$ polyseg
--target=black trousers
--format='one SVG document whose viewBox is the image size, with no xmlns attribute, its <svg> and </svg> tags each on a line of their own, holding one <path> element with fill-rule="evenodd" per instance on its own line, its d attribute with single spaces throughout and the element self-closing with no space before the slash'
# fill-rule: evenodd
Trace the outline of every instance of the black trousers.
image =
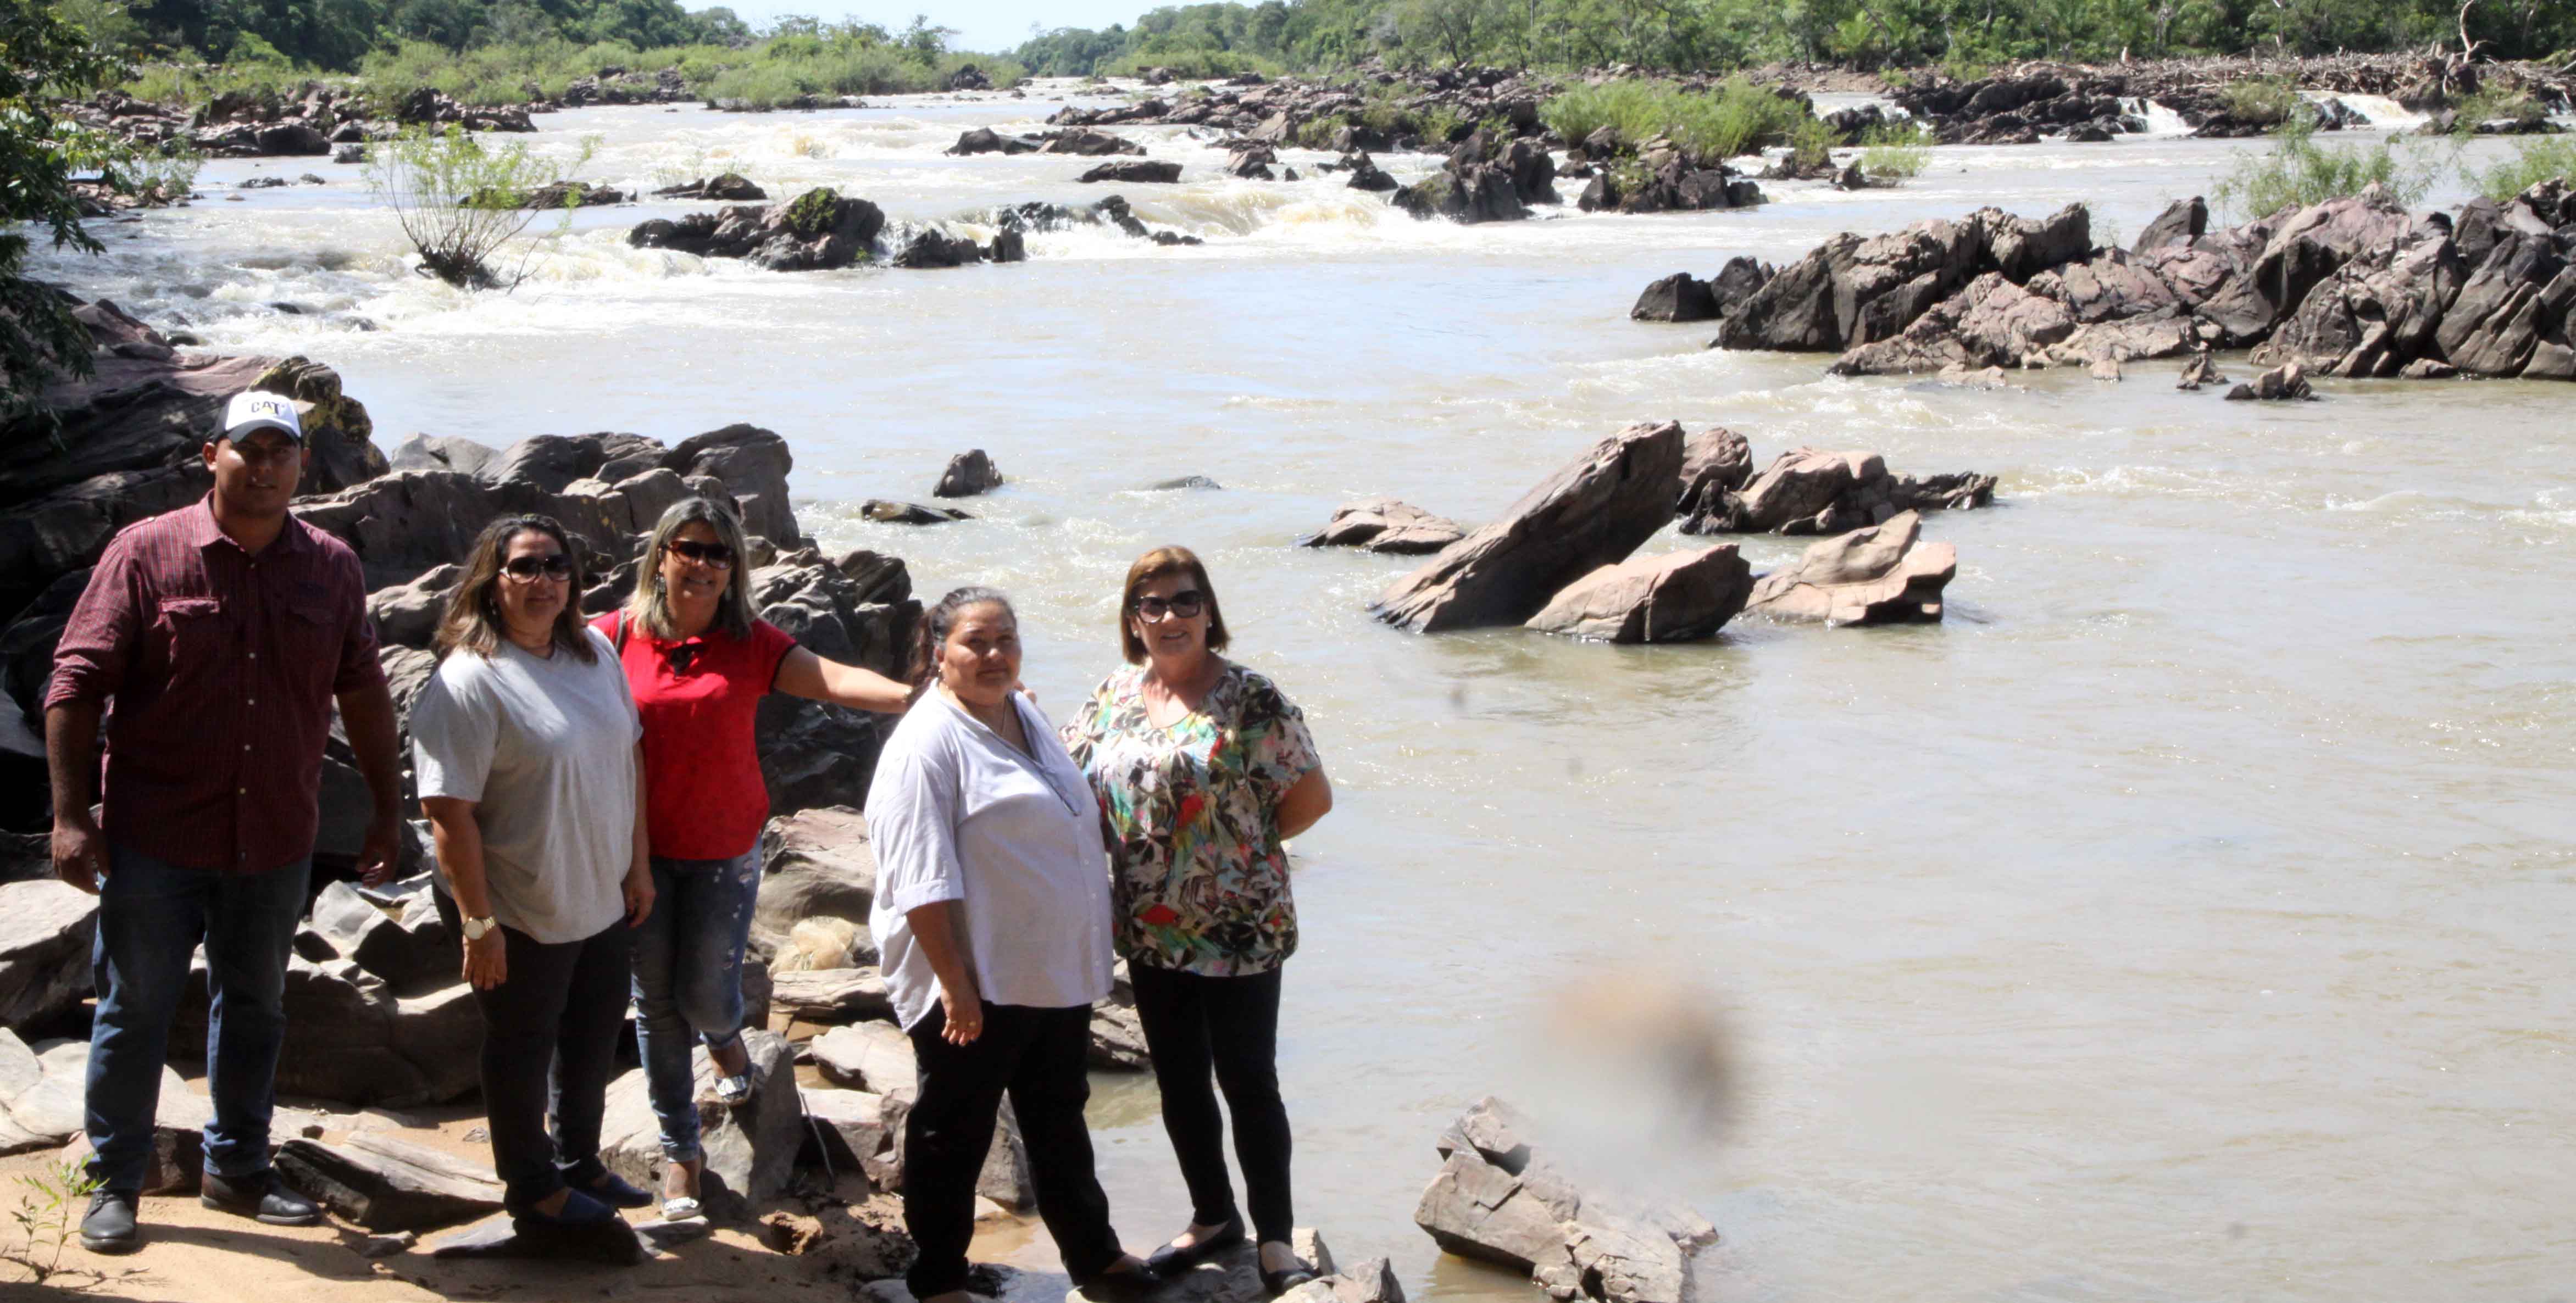
<svg viewBox="0 0 2576 1303">
<path fill-rule="evenodd" d="M 905 1124 L 904 1209 L 907 1226 L 920 1251 L 906 1282 L 917 1300 L 966 1287 L 976 1182 L 991 1145 L 1001 1101 L 1007 1090 L 1025 1141 L 1040 1214 L 1075 1285 L 1089 1282 L 1123 1256 L 1096 1174 L 1084 1110 L 1088 1097 L 1089 1007 L 1041 1008 L 986 1003 L 983 1033 L 963 1047 L 943 1040 L 944 1010 L 937 1005 L 909 1031 L 917 1060 L 917 1096 Z"/>
<path fill-rule="evenodd" d="M 1290 1174 L 1292 1139 L 1276 1071 L 1276 1043 L 1282 969 L 1239 977 L 1209 977 L 1130 963 L 1130 978 L 1162 1101 L 1162 1115 L 1194 1207 L 1193 1220 L 1200 1225 L 1218 1226 L 1237 1215 L 1224 1157 L 1224 1126 L 1210 1078 L 1222 1090 L 1234 1123 L 1236 1156 L 1244 1177 L 1252 1225 L 1258 1241 L 1289 1241 L 1293 1222 Z"/>
<path fill-rule="evenodd" d="M 598 1157 L 606 1088 L 617 1072 L 616 1054 L 631 989 L 630 930 L 622 917 L 600 933 L 581 941 L 548 945 L 504 926 L 506 975 L 502 984 L 474 993 L 485 1024 L 481 1080 L 496 1171 L 505 1185 L 505 1208 L 520 1215 L 567 1183 L 585 1187 L 606 1170 Z"/>
</svg>

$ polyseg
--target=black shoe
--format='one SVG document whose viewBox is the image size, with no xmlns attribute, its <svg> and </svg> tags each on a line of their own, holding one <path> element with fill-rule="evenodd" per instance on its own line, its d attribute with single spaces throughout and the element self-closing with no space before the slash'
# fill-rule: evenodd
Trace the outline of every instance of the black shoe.
<svg viewBox="0 0 2576 1303">
<path fill-rule="evenodd" d="M 79 1238 L 84 1249 L 98 1254 L 121 1254 L 133 1252 L 140 1246 L 136 1220 L 136 1195 L 107 1189 L 100 1189 L 94 1193 L 87 1212 L 79 1225 Z"/>
<path fill-rule="evenodd" d="M 1275 1272 L 1265 1268 L 1260 1269 L 1259 1274 L 1264 1290 L 1269 1297 L 1275 1298 L 1303 1284 L 1317 1279 L 1315 1268 L 1299 1259 L 1293 1267 Z"/>
<path fill-rule="evenodd" d="M 1143 1299 L 1161 1290 L 1167 1282 L 1164 1276 L 1150 1264 L 1141 1264 L 1133 1269 L 1101 1272 L 1079 1285 L 1079 1291 L 1088 1298 L 1113 1303 Z"/>
<path fill-rule="evenodd" d="M 655 1204 L 655 1196 L 612 1173 L 604 1173 L 596 1180 L 578 1190 L 594 1199 L 613 1208 L 643 1208 Z"/>
<path fill-rule="evenodd" d="M 1145 1260 L 1146 1266 L 1159 1274 L 1166 1276 L 1189 1268 L 1224 1250 L 1244 1243 L 1245 1231 L 1241 1216 L 1231 1218 L 1207 1236 L 1183 1247 L 1166 1244 L 1152 1252 Z"/>
<path fill-rule="evenodd" d="M 324 1215 L 316 1204 L 278 1181 L 273 1171 L 263 1171 L 253 1176 L 226 1178 L 208 1171 L 201 1179 L 201 1204 L 206 1207 L 252 1217 L 265 1224 L 284 1226 L 306 1226 L 323 1223 Z"/>
</svg>

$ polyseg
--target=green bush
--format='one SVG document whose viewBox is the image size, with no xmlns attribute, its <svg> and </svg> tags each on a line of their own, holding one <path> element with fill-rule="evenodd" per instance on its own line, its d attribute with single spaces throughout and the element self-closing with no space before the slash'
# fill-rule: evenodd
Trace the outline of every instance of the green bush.
<svg viewBox="0 0 2576 1303">
<path fill-rule="evenodd" d="M 517 276 L 504 280 L 491 261 L 539 215 L 539 210 L 521 207 L 532 193 L 562 180 L 589 158 L 593 142 L 586 140 L 580 156 L 567 165 L 532 156 L 524 142 L 488 143 L 470 133 L 452 127 L 443 129 L 414 128 L 370 148 L 366 168 L 368 184 L 393 209 L 402 228 L 432 274 L 454 286 L 471 289 L 515 287 Z"/>
<path fill-rule="evenodd" d="M 1095 68 L 1099 75 L 1114 77 L 1137 77 L 1149 68 L 1162 67 L 1178 78 L 1219 79 L 1250 72 L 1273 78 L 1284 75 L 1287 69 L 1276 60 L 1243 51 L 1222 49 L 1187 49 L 1183 50 L 1138 50 L 1102 62 Z M 995 76 L 996 85 L 1003 83 Z"/>
<path fill-rule="evenodd" d="M 330 80 L 318 71 L 280 62 L 231 63 L 173 62 L 141 65 L 117 87 L 137 99 L 170 106 L 201 105 L 220 95 L 236 92 L 288 96 L 312 80 Z"/>
<path fill-rule="evenodd" d="M 2273 147 L 2264 153 L 2244 155 L 2212 192 L 2222 206 L 2245 218 L 2259 218 L 2292 206 L 2305 206 L 2355 194 L 2374 183 L 2382 185 L 2400 204 L 2411 205 L 2425 197 L 2435 183 L 2437 168 L 2425 155 L 2402 155 L 2394 140 L 2377 146 L 2329 147 L 2316 144 L 2314 119 L 2308 114 L 2293 114 L 2272 133 Z"/>
<path fill-rule="evenodd" d="M 753 52 L 752 60 L 723 70 L 702 82 L 693 80 L 692 88 L 710 104 L 763 111 L 791 104 L 805 97 L 888 95 L 944 90 L 955 71 L 972 62 L 998 86 L 1025 80 L 1025 68 L 1015 61 L 975 55 L 940 54 L 927 64 L 903 48 L 848 40 L 790 44 L 783 38 Z"/>
<path fill-rule="evenodd" d="M 2552 135 L 2525 137 L 2516 142 L 2514 155 L 2485 169 L 2473 172 L 2467 178 L 2473 189 L 2486 197 L 2500 201 L 2507 200 L 2544 181 L 2555 178 L 2576 179 L 2576 138 Z"/>
<path fill-rule="evenodd" d="M 2231 116 L 2247 122 L 2270 126 L 2286 123 L 2305 107 L 2293 82 L 2283 78 L 2257 78 L 2233 82 L 2221 88 L 2217 95 L 2221 104 Z"/>
<path fill-rule="evenodd" d="M 1571 143 L 1581 143 L 1602 126 L 1611 126 L 1627 149 L 1659 135 L 1710 160 L 1738 156 L 1770 145 L 1791 143 L 1802 123 L 1815 121 L 1799 102 L 1778 96 L 1737 76 L 1710 93 L 1691 93 L 1669 83 L 1632 79 L 1575 87 L 1549 100 L 1541 109 L 1541 121 Z"/>
<path fill-rule="evenodd" d="M 2474 135 L 2481 124 L 2500 121 L 2512 122 L 2526 129 L 2536 127 L 2548 117 L 2546 106 L 2523 91 L 2489 86 L 2460 101 L 2454 108 L 2453 132 L 2463 136 Z"/>
<path fill-rule="evenodd" d="M 1790 134 L 1790 161 L 1794 169 L 1802 174 L 1832 167 L 1831 149 L 1841 143 L 1839 133 L 1820 119 L 1811 117 L 1798 122 Z"/>
<path fill-rule="evenodd" d="M 1918 122 L 1905 121 L 1872 128 L 1863 133 L 1862 171 L 1869 179 L 1889 185 L 1899 185 L 1920 175 L 1929 162 L 1929 135 Z"/>
</svg>

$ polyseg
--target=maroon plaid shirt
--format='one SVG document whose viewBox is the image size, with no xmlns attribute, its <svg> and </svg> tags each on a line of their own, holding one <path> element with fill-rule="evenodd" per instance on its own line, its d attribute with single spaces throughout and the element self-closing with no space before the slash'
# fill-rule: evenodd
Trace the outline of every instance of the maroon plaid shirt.
<svg viewBox="0 0 2576 1303">
<path fill-rule="evenodd" d="M 103 828 L 111 843 L 178 866 L 250 873 L 282 867 L 310 855 L 317 830 L 320 767 L 336 695 L 383 684 L 360 564 L 347 545 L 291 516 L 273 544 L 254 557 L 217 527 L 209 499 L 135 524 L 118 534 L 98 563 L 60 641 L 46 703 L 107 702 Z"/>
</svg>

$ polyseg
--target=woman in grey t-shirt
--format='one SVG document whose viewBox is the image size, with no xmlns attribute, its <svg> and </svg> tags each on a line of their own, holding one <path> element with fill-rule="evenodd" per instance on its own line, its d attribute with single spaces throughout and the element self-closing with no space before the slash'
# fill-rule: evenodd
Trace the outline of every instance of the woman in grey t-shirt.
<svg viewBox="0 0 2576 1303">
<path fill-rule="evenodd" d="M 604 1102 L 628 995 L 629 930 L 651 911 L 653 894 L 641 808 L 638 716 L 613 647 L 581 622 L 572 598 L 582 584 L 562 526 L 540 515 L 497 521 L 481 535 L 439 628 L 440 666 L 412 710 L 418 786 L 464 946 L 463 968 L 486 1022 L 481 1078 L 497 1172 L 505 1183 L 505 1205 L 524 1235 L 632 1241 L 632 1233 L 611 1207 L 645 1207 L 652 1197 L 608 1171 L 598 1156 Z M 549 1066 L 555 1068 L 556 1133 L 546 1134 Z"/>
</svg>

